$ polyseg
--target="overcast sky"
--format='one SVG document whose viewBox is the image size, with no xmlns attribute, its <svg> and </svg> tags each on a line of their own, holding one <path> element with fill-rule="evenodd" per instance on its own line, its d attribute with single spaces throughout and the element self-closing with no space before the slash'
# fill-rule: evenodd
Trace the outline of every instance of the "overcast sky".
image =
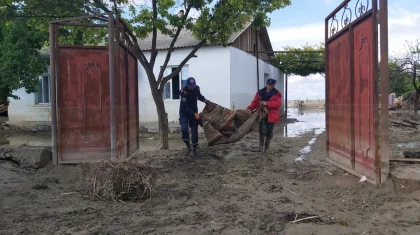
<svg viewBox="0 0 420 235">
<path fill-rule="evenodd" d="M 271 21 L 271 25 L 268 29 L 269 34 L 274 50 L 282 50 L 284 46 L 290 46 L 299 47 L 308 43 L 312 45 L 320 43 L 324 41 L 325 27 L 325 19 L 343 0 L 292 0 L 292 5 L 284 9 L 278 10 L 270 15 Z M 420 0 L 388 0 L 389 32 L 389 53 L 391 56 L 403 52 L 405 41 L 416 41 L 420 36 Z M 312 75 L 307 77 L 289 76 L 289 89 L 288 100 L 303 99 L 325 99 L 325 79 L 320 75 Z M 148 3 L 151 0 L 132 0 L 140 4 Z M 358 0 L 352 0 L 349 5 L 354 13 L 354 5 Z M 336 16 L 340 22 L 342 12 Z M 360 0 L 366 4 L 367 1 L 371 2 L 373 0 Z M 196 17 L 200 13 L 193 12 Z"/>
<path fill-rule="evenodd" d="M 318 0 L 314 1 L 304 0 L 293 0 L 291 6 L 276 12 L 271 15 L 272 23 L 268 30 L 269 34 L 274 50 L 282 50 L 285 45 L 299 47 L 307 43 L 312 44 L 318 44 L 324 41 L 324 25 L 325 17 L 337 7 L 343 1 L 339 0 Z M 420 37 L 420 0 L 388 0 L 389 30 L 389 51 L 390 55 L 395 54 L 404 50 L 404 44 L 406 40 L 413 41 Z M 325 85 L 324 78 L 320 75 L 312 75 L 307 77 L 289 76 L 289 91 L 288 100 L 303 99 L 325 99 Z M 358 2 L 354 0 L 351 2 Z"/>
</svg>

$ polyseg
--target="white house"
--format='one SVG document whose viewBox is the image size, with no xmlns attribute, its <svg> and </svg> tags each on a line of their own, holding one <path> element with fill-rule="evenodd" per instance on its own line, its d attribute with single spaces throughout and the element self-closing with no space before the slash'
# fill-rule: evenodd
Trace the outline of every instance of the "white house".
<svg viewBox="0 0 420 235">
<path fill-rule="evenodd" d="M 39 124 L 49 124 L 50 126 L 51 120 L 50 97 L 50 86 L 49 69 L 48 65 L 48 72 L 39 76 L 38 91 L 39 92 L 27 94 L 24 88 L 18 89 L 12 93 L 20 98 L 19 100 L 10 99 L 8 110 L 9 122 L 11 124 L 35 126 Z"/>
<path fill-rule="evenodd" d="M 277 80 L 277 88 L 284 95 L 284 74 L 268 62 L 269 55 L 265 53 L 260 55 L 257 69 L 257 59 L 252 52 L 255 45 L 258 51 L 273 51 L 266 28 L 262 28 L 258 32 L 248 24 L 243 30 L 231 36 L 228 46 L 216 45 L 208 45 L 198 50 L 197 57 L 193 57 L 183 68 L 181 73 L 166 84 L 164 94 L 166 111 L 170 122 L 177 122 L 179 114 L 179 91 L 188 77 L 195 77 L 203 95 L 209 100 L 228 108 L 243 109 L 251 102 L 258 88 L 262 88 L 267 78 L 273 78 Z M 39 92 L 28 94 L 22 88 L 13 93 L 21 98 L 17 100 L 11 99 L 8 112 L 9 116 L 9 122 L 13 124 L 28 125 L 50 124 L 51 120 L 50 101 L 50 82 L 48 73 L 40 75 Z M 153 129 L 157 128 L 157 111 L 151 93 L 149 83 L 145 71 L 139 63 L 139 117 L 140 125 Z M 175 45 L 175 49 L 172 54 L 166 74 L 170 73 L 184 59 L 194 46 L 200 42 L 187 31 L 182 31 Z M 163 63 L 172 38 L 158 34 L 157 47 L 159 51 L 155 64 L 154 73 L 158 75 L 160 67 Z M 150 37 L 138 42 L 141 48 L 145 51 L 146 57 L 150 57 L 151 41 Z M 199 110 L 205 105 L 199 101 Z M 284 104 L 281 109 L 284 113 Z"/>
<path fill-rule="evenodd" d="M 191 58 L 183 68 L 181 73 L 165 85 L 164 92 L 165 106 L 169 122 L 177 122 L 179 117 L 179 91 L 184 85 L 187 77 L 194 77 L 203 95 L 209 100 L 227 108 L 244 109 L 250 104 L 258 88 L 258 83 L 260 89 L 265 86 L 266 79 L 273 78 L 277 80 L 277 88 L 284 95 L 284 75 L 280 70 L 269 63 L 267 53 L 261 53 L 257 69 L 257 58 L 253 55 L 254 45 L 258 44 L 258 51 L 273 51 L 266 27 L 257 31 L 248 24 L 243 30 L 231 36 L 228 42 L 228 46 L 216 45 L 208 45 L 198 50 L 195 57 Z M 141 125 L 147 126 L 157 121 L 157 114 L 155 104 L 152 97 L 147 76 L 143 68 L 139 63 L 139 116 Z M 181 31 L 167 68 L 165 74 L 171 73 L 200 41 L 194 38 L 189 31 Z M 158 53 L 154 69 L 154 74 L 159 74 L 160 67 L 164 62 L 172 38 L 158 33 L 157 42 Z M 146 58 L 150 58 L 150 53 L 152 42 L 151 34 L 145 39 L 138 42 L 145 53 Z M 199 110 L 203 109 L 205 105 L 199 101 Z M 284 105 L 281 108 L 284 113 Z M 258 42 L 256 36 L 258 33 Z"/>
</svg>

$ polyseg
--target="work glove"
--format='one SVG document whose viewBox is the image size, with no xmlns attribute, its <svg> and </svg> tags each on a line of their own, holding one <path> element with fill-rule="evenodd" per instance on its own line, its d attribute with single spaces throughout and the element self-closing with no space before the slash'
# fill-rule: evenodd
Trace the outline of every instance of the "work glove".
<svg viewBox="0 0 420 235">
<path fill-rule="evenodd" d="M 196 120 L 197 120 L 201 119 L 200 114 L 196 113 L 195 112 L 194 116 Z"/>
<path fill-rule="evenodd" d="M 207 100 L 206 99 L 204 103 L 206 104 L 206 105 L 211 103 L 211 101 Z"/>
</svg>

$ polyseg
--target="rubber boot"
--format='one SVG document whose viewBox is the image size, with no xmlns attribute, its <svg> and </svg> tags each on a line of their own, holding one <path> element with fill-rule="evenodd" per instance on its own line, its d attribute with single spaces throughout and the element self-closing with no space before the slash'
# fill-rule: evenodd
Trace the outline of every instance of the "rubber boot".
<svg viewBox="0 0 420 235">
<path fill-rule="evenodd" d="M 184 141 L 184 142 L 186 145 L 186 152 L 188 155 L 191 151 L 191 146 L 189 141 Z"/>
<path fill-rule="evenodd" d="M 263 152 L 264 144 L 264 135 L 260 134 L 259 145 L 259 149 L 258 150 L 259 152 Z"/>
<path fill-rule="evenodd" d="M 269 150 L 271 141 L 271 138 L 266 138 L 264 149 L 264 152 L 267 152 Z"/>
<path fill-rule="evenodd" d="M 193 145 L 192 150 L 192 156 L 196 157 L 198 155 L 197 152 L 197 145 Z"/>
</svg>

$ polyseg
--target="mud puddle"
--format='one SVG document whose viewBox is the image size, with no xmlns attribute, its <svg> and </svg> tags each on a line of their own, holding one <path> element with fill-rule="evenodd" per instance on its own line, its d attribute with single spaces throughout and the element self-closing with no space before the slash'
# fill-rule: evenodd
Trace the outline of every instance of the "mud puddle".
<svg viewBox="0 0 420 235">
<path fill-rule="evenodd" d="M 291 108 L 288 114 L 288 118 L 294 118 L 298 120 L 297 122 L 286 124 L 283 129 L 284 130 L 283 137 L 297 137 L 307 133 L 313 132 L 313 136 L 308 142 L 306 146 L 300 150 L 301 155 L 295 159 L 295 162 L 301 162 L 305 159 L 306 155 L 312 151 L 312 146 L 316 143 L 317 137 L 325 131 L 325 109 L 308 109 L 304 110 L 295 108 Z"/>
<path fill-rule="evenodd" d="M 4 138 L 0 137 L 0 145 L 3 145 L 10 144 L 10 141 Z"/>
<path fill-rule="evenodd" d="M 284 133 L 283 134 L 284 137 L 297 137 L 303 134 L 314 131 L 315 135 L 319 135 L 325 131 L 325 109 L 318 109 L 310 110 L 312 109 L 303 110 L 295 108 L 291 108 L 288 112 L 288 118 L 294 118 L 298 120 L 298 122 L 290 123 L 285 125 L 283 129 Z"/>
<path fill-rule="evenodd" d="M 40 147 L 46 146 L 44 147 L 52 146 L 51 137 L 49 136 L 42 136 L 22 135 L 12 135 L 14 136 L 9 136 L 5 138 L 1 138 L 0 141 L 0 145 L 8 144 L 10 145 L 17 146 L 24 145 L 38 147 L 42 146 Z"/>
<path fill-rule="evenodd" d="M 407 143 L 401 143 L 397 144 L 397 148 L 401 150 L 420 150 L 420 142 L 409 142 Z"/>
<path fill-rule="evenodd" d="M 308 140 L 308 145 L 304 147 L 304 148 L 300 150 L 301 154 L 298 158 L 295 159 L 295 163 L 302 162 L 305 160 L 306 155 L 312 151 L 312 147 L 315 143 L 319 134 L 315 134 L 313 138 L 309 141 Z"/>
<path fill-rule="evenodd" d="M 397 154 L 398 157 L 415 158 L 419 158 L 420 156 L 420 142 L 405 142 L 407 143 L 402 143 L 396 144 Z"/>
<path fill-rule="evenodd" d="M 148 139 L 141 138 L 140 141 L 140 151 L 143 152 L 153 151 L 157 150 L 159 144 L 159 140 L 158 139 L 150 138 L 146 138 Z M 185 146 L 185 142 L 184 144 L 181 139 L 169 139 L 169 147 L 172 149 L 180 148 Z"/>
</svg>

